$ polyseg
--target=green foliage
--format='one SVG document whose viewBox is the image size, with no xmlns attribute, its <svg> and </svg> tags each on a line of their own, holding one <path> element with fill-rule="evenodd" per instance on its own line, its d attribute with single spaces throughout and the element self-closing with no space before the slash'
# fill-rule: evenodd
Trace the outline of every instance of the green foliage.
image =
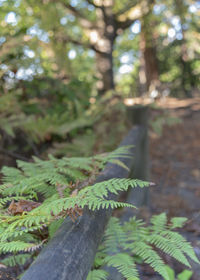
<svg viewBox="0 0 200 280">
<path fill-rule="evenodd" d="M 1 95 L 0 98 L 0 129 L 13 138 L 14 138 L 19 130 L 25 134 L 29 139 L 38 144 L 49 140 L 53 137 L 66 138 L 66 135 L 78 129 L 91 126 L 97 119 L 97 115 L 89 108 L 89 104 L 83 104 L 74 98 L 74 100 L 70 100 L 70 97 L 63 97 L 61 92 L 57 98 L 53 98 L 54 102 L 52 103 L 47 100 L 50 96 L 42 100 L 47 104 L 41 109 L 41 98 L 29 98 L 25 101 L 22 101 L 22 93 L 15 95 L 11 92 L 9 94 Z M 27 95 L 31 92 L 28 89 Z M 93 112 L 92 118 L 90 117 Z"/>
<path fill-rule="evenodd" d="M 106 280 L 108 275 L 108 273 L 106 271 L 102 270 L 98 269 L 100 270 L 94 270 L 90 271 L 87 277 L 87 280 Z"/>
<path fill-rule="evenodd" d="M 125 117 L 125 107 L 119 98 L 112 95 L 106 96 L 101 100 L 96 100 L 94 104 L 90 104 L 88 99 L 78 100 L 74 94 L 73 99 L 68 92 L 70 84 L 65 89 L 67 93 L 65 95 L 61 92 L 56 96 L 49 93 L 44 97 L 32 96 L 32 89 L 27 88 L 27 99 L 23 100 L 23 95 L 20 93 L 15 95 L 13 92 L 0 96 L 0 144 L 5 152 L 16 151 L 16 154 L 24 155 L 27 157 L 32 154 L 39 155 L 45 159 L 49 153 L 58 156 L 68 155 L 69 156 L 89 156 L 95 153 L 112 150 L 116 147 L 116 143 L 120 141 L 123 134 L 126 133 L 127 127 Z M 118 123 L 110 132 L 110 123 Z"/>
<path fill-rule="evenodd" d="M 169 255 L 183 264 L 188 267 L 191 267 L 187 258 L 189 258 L 198 263 L 199 262 L 189 242 L 186 241 L 180 234 L 173 230 L 176 228 L 182 227 L 186 219 L 177 217 L 170 220 L 169 225 L 167 222 L 167 218 L 165 213 L 158 215 L 152 216 L 150 225 L 146 225 L 142 220 L 137 220 L 136 218 L 132 218 L 127 222 L 122 225 L 118 218 L 111 218 L 104 236 L 103 242 L 99 248 L 99 252 L 97 256 L 97 261 L 100 257 L 100 261 L 95 262 L 95 267 L 98 263 L 101 270 L 103 266 L 110 266 L 115 268 L 127 279 L 133 279 L 135 280 L 140 279 L 136 266 L 139 260 L 149 265 L 166 280 L 173 280 L 172 275 L 161 256 L 159 255 L 159 251 Z M 190 273 L 184 271 L 181 277 L 191 277 Z"/>
<path fill-rule="evenodd" d="M 177 275 L 177 279 L 180 280 L 187 280 L 191 279 L 193 273 L 191 272 L 193 271 L 185 270 L 183 271 Z"/>
<path fill-rule="evenodd" d="M 89 158 L 65 158 L 57 159 L 53 156 L 49 156 L 49 160 L 44 161 L 34 157 L 34 162 L 17 161 L 18 168 L 4 167 L 2 170 L 4 183 L 0 187 L 1 192 L 0 205 L 0 253 L 6 253 L 31 252 L 40 248 L 44 241 L 45 233 L 48 229 L 50 238 L 61 224 L 64 217 L 68 216 L 73 220 L 77 219 L 82 213 L 85 207 L 93 211 L 101 208 L 103 209 L 123 207 L 135 207 L 129 204 L 115 201 L 109 198 L 109 194 L 117 194 L 121 191 L 125 191 L 130 187 L 145 187 L 150 184 L 139 180 L 127 179 L 119 179 L 115 178 L 110 180 L 94 184 L 95 177 L 102 169 L 107 161 L 115 164 L 119 164 L 118 157 L 128 157 L 127 152 L 130 147 L 122 147 L 109 154 L 99 155 Z M 40 203 L 35 202 L 40 198 Z M 124 164 L 120 163 L 123 168 Z"/>
<path fill-rule="evenodd" d="M 150 184 L 136 179 L 115 178 L 94 184 L 95 176 L 100 172 L 107 161 L 125 167 L 123 163 L 119 162 L 118 158 L 128 157 L 127 152 L 130 147 L 122 147 L 109 154 L 99 155 L 88 158 L 65 158 L 58 159 L 50 155 L 48 160 L 44 161 L 35 157 L 33 162 L 17 161 L 18 168 L 5 167 L 2 169 L 3 177 L 3 183 L 0 187 L 1 192 L 0 205 L 0 254 L 14 253 L 14 257 L 5 258 L 4 261 L 9 265 L 26 262 L 29 253 L 31 258 L 35 250 L 39 250 L 45 241 L 47 235 L 51 238 L 62 223 L 63 219 L 68 215 L 73 221 L 83 214 L 84 209 L 87 208 L 93 211 L 100 209 L 114 209 L 120 207 L 135 207 L 127 203 L 119 202 L 110 199 L 110 194 L 117 194 L 121 191 L 127 191 L 129 187 L 146 187 Z M 122 225 L 118 218 L 111 218 L 94 264 L 95 269 L 90 272 L 87 279 L 107 279 L 107 273 L 103 269 L 104 265 L 116 268 L 127 280 L 136 280 L 140 278 L 136 267 L 138 260 L 148 264 L 166 280 L 170 280 L 166 267 L 162 258 L 155 249 L 156 248 L 176 259 L 183 264 L 189 267 L 188 257 L 194 261 L 199 262 L 190 244 L 178 233 L 174 229 L 182 227 L 185 222 L 185 218 L 172 218 L 168 224 L 165 213 L 152 217 L 148 226 L 141 220 L 131 219 Z M 40 203 L 35 202 L 40 198 Z"/>
<path fill-rule="evenodd" d="M 21 254 L 17 255 L 15 257 L 15 255 L 5 258 L 1 261 L 4 265 L 9 266 L 24 265 L 27 261 L 29 259 L 32 257 L 31 254 Z"/>
<path fill-rule="evenodd" d="M 198 87 L 199 82 L 197 76 L 198 76 L 199 62 L 196 65 L 196 72 L 194 69 L 194 63 L 196 60 L 197 51 L 196 47 L 199 43 L 199 36 L 196 36 L 197 28 L 196 21 L 198 16 L 197 11 L 190 12 L 190 6 L 192 6 L 193 2 L 189 0 L 185 1 L 180 1 L 179 4 L 176 2 L 172 2 L 163 9 L 161 9 L 159 16 L 161 24 L 158 25 L 158 31 L 160 35 L 156 44 L 159 45 L 158 59 L 160 68 L 160 78 L 161 82 L 168 83 L 172 95 L 183 97 L 185 92 L 186 97 L 192 96 L 190 92 L 194 87 Z M 172 14 L 179 19 L 179 24 L 180 29 L 177 29 L 177 25 L 172 21 L 170 19 Z M 169 39 L 168 32 L 170 29 L 175 31 L 175 37 Z M 163 1 L 159 1 L 161 6 Z"/>
<path fill-rule="evenodd" d="M 54 235 L 55 233 L 59 228 L 63 222 L 65 220 L 62 218 L 59 219 L 54 221 L 50 223 L 49 228 L 48 226 L 49 235 L 50 240 Z"/>
<path fill-rule="evenodd" d="M 115 98 L 98 100 L 96 88 L 95 63 L 95 44 L 89 49 L 95 36 L 96 26 L 103 26 L 101 17 L 97 23 L 100 8 L 84 0 L 77 1 L 71 8 L 69 5 L 70 1 L 59 1 L 55 4 L 51 1 L 17 1 L 0 1 L 1 12 L 0 27 L 0 61 L 0 142 L 3 152 L 17 150 L 21 153 L 46 155 L 49 151 L 56 156 L 77 154 L 91 155 L 93 150 L 108 150 L 115 145 L 117 137 L 124 134 L 124 108 L 113 109 L 110 104 L 115 102 Z M 46 162 L 35 158 L 33 162 L 26 163 L 18 160 L 18 168 L 3 168 L 4 182 L 0 189 L 1 193 L 0 204 L 0 251 L 5 253 L 37 250 L 41 247 L 47 235 L 51 237 L 67 215 L 74 219 L 81 215 L 84 207 L 94 210 L 101 208 L 131 206 L 127 204 L 109 200 L 108 193 L 117 193 L 122 190 L 127 190 L 128 186 L 135 187 L 144 187 L 148 184 L 137 180 L 115 179 L 93 185 L 94 179 L 107 161 L 126 167 L 113 154 L 109 156 L 86 158 L 65 158 L 58 159 L 51 157 Z M 153 20 L 156 24 L 155 39 L 161 81 L 167 84 L 173 94 L 177 96 L 177 91 L 190 91 L 199 85 L 200 64 L 197 58 L 199 54 L 198 17 L 198 6 L 191 0 L 181 1 L 179 6 L 173 0 L 167 5 L 158 0 L 153 11 Z M 122 96 L 135 96 L 138 91 L 138 71 L 140 67 L 140 31 L 134 32 L 131 25 L 136 19 L 130 20 L 131 16 L 143 9 L 139 2 L 123 0 L 116 0 L 109 12 L 115 16 L 115 21 L 122 17 L 118 30 L 112 29 L 118 34 L 113 51 L 114 71 L 116 75 L 117 89 Z M 132 222 L 140 242 L 131 251 L 142 258 L 164 276 L 162 260 L 152 248 L 156 246 L 188 265 L 185 255 L 189 254 L 194 259 L 190 246 L 173 229 L 182 226 L 184 220 L 173 218 L 170 225 L 165 227 L 166 217 L 162 216 L 152 218 L 152 229 L 144 227 L 142 223 Z M 126 242 L 127 232 L 120 224 L 112 220 L 113 239 L 105 239 L 105 245 L 116 255 L 113 259 L 103 253 L 96 260 L 97 268 L 106 259 L 109 264 L 119 269 L 124 276 L 130 277 L 130 271 L 138 278 L 135 266 L 131 264 L 133 255 L 126 255 Z M 171 124 L 177 120 L 163 116 L 153 119 L 152 127 L 158 134 L 162 134 L 162 125 Z M 95 269 L 91 274 L 92 279 L 106 279 L 106 273 Z M 126 66 L 134 63 L 134 69 L 128 74 L 122 75 L 119 70 L 121 66 Z M 168 34 L 172 27 L 177 35 L 170 39 Z M 23 257 L 20 253 L 14 258 L 23 264 Z M 124 248 L 125 252 L 119 252 L 119 239 Z M 72 60 L 68 55 L 72 49 L 76 55 Z M 11 12 L 14 17 L 14 22 L 7 20 Z M 144 234 L 148 235 L 147 242 L 140 239 Z M 41 201 L 41 205 L 34 207 L 36 201 Z M 121 26 L 127 26 L 126 32 Z M 106 33 L 101 30 L 98 35 Z M 110 126 L 114 123 L 116 128 Z M 9 262 L 14 264 L 14 259 Z M 98 38 L 100 43 L 102 38 Z"/>
<path fill-rule="evenodd" d="M 124 277 L 129 280 L 135 280 L 139 279 L 138 271 L 137 270 L 135 266 L 134 259 L 134 258 L 125 253 L 119 253 L 114 255 L 108 256 L 106 256 L 104 260 L 106 265 L 109 266 L 116 268 L 122 275 Z"/>
<path fill-rule="evenodd" d="M 176 280 L 174 279 L 183 280 L 190 280 L 192 276 L 193 272 L 192 274 L 192 271 L 187 270 L 183 270 L 182 272 L 177 275 L 177 278 L 175 278 L 175 274 L 174 270 L 167 265 L 165 267 L 168 274 L 169 280 Z"/>
</svg>

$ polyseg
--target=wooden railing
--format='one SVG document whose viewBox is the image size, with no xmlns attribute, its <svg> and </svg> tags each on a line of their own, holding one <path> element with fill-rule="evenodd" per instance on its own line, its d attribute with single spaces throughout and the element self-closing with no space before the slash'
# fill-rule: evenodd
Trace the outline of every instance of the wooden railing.
<svg viewBox="0 0 200 280">
<path fill-rule="evenodd" d="M 69 218 L 66 218 L 62 225 L 37 258 L 23 276 L 21 280 L 85 280 L 92 266 L 97 249 L 100 243 L 106 226 L 112 213 L 111 209 L 107 210 L 101 210 L 93 212 L 85 209 L 83 216 L 78 218 L 76 222 L 72 222 Z M 113 178 L 129 178 L 148 179 L 148 147 L 147 124 L 148 113 L 146 108 L 142 107 L 130 107 L 128 110 L 128 115 L 132 122 L 137 125 L 133 127 L 121 143 L 120 146 L 134 145 L 130 150 L 130 158 L 125 157 L 120 159 L 130 170 L 130 172 L 122 167 L 111 163 L 107 164 L 105 169 L 97 179 L 96 182 L 104 181 Z M 136 205 L 140 206 L 148 203 L 148 188 L 134 188 L 128 194 L 127 201 Z M 123 217 L 126 219 L 134 214 L 129 208 Z M 116 273 L 112 277 L 112 271 L 109 279 L 119 279 Z M 118 199 L 118 196 L 110 195 L 111 199 Z"/>
</svg>

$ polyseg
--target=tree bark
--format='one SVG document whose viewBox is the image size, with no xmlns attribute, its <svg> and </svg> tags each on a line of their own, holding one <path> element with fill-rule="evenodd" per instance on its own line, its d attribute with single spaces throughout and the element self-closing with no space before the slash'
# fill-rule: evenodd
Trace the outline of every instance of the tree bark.
<svg viewBox="0 0 200 280">
<path fill-rule="evenodd" d="M 152 18 L 152 14 L 153 2 L 152 0 L 148 1 L 149 8 L 149 12 L 143 16 L 141 25 L 140 46 L 141 55 L 140 59 L 141 63 L 139 73 L 140 89 L 141 95 L 152 92 L 152 91 L 157 89 L 160 83 L 159 80 L 159 73 L 157 60 L 156 53 L 156 49 L 154 41 L 155 40 L 154 31 L 154 23 Z"/>
<path fill-rule="evenodd" d="M 97 88 L 100 95 L 104 94 L 106 91 L 114 89 L 115 85 L 114 84 L 113 63 L 112 50 L 110 53 L 96 53 L 96 62 L 97 76 L 99 80 L 97 82 Z"/>
<path fill-rule="evenodd" d="M 101 7 L 101 9 L 96 9 L 97 21 L 97 25 L 98 27 L 95 32 L 91 32 L 91 36 L 90 39 L 92 44 L 93 42 L 96 50 L 96 64 L 97 76 L 99 80 L 97 83 L 97 88 L 100 95 L 104 94 L 106 91 L 114 89 L 115 85 L 114 81 L 113 66 L 113 48 L 115 39 L 117 35 L 116 28 L 117 30 L 116 24 L 115 17 L 113 13 L 113 0 L 107 2 L 107 6 L 106 4 Z"/>
</svg>

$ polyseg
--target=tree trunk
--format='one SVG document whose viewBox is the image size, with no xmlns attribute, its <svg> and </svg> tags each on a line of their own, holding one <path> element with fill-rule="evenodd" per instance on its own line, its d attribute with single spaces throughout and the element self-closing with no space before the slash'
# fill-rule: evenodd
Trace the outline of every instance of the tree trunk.
<svg viewBox="0 0 200 280">
<path fill-rule="evenodd" d="M 141 27 L 140 44 L 141 57 L 140 59 L 141 63 L 139 72 L 140 90 L 142 96 L 146 93 L 151 93 L 152 91 L 157 89 L 160 83 L 159 80 L 159 73 L 157 60 L 156 53 L 156 48 L 154 42 L 155 38 L 154 33 L 154 22 L 152 18 L 152 15 L 153 1 L 148 1 L 148 6 L 152 5 L 147 14 L 143 16 Z"/>
<path fill-rule="evenodd" d="M 145 62 L 143 50 L 142 51 L 141 45 L 143 45 L 142 38 L 140 38 L 140 58 L 139 75 L 139 94 L 140 96 L 144 96 L 147 92 L 148 91 L 147 88 L 147 81 L 145 67 Z"/>
<path fill-rule="evenodd" d="M 96 60 L 97 76 L 99 80 L 98 80 L 97 84 L 97 88 L 100 95 L 104 94 L 106 91 L 114 89 L 114 83 L 113 66 L 113 62 L 112 51 L 109 53 L 96 53 Z"/>
<path fill-rule="evenodd" d="M 100 95 L 104 94 L 106 91 L 114 89 L 115 85 L 114 83 L 113 64 L 113 49 L 114 41 L 117 35 L 116 30 L 116 24 L 113 12 L 113 1 L 107 1 L 101 9 L 97 9 L 97 24 L 98 28 L 95 31 L 91 32 L 91 36 L 90 40 L 94 45 L 96 50 L 96 64 L 97 76 L 99 80 L 97 83 L 97 88 Z"/>
<path fill-rule="evenodd" d="M 151 87 L 157 85 L 159 80 L 158 68 L 156 54 L 156 50 L 154 44 L 153 46 L 153 42 L 150 43 L 148 39 L 147 41 L 146 34 L 141 34 L 141 38 L 143 46 L 143 52 L 145 65 L 146 81 L 146 85 L 147 91 L 151 91 Z"/>
</svg>

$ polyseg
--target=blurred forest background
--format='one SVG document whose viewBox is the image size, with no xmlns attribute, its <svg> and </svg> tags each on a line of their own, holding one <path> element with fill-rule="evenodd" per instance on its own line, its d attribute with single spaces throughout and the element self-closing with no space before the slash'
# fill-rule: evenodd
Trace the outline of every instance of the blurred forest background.
<svg viewBox="0 0 200 280">
<path fill-rule="evenodd" d="M 13 159 L 28 159 L 32 155 L 44 157 L 49 153 L 59 156 L 64 155 L 87 155 L 104 150 L 110 150 L 127 129 L 124 99 L 129 102 L 130 98 L 143 97 L 153 100 L 170 96 L 181 98 L 193 97 L 198 94 L 200 67 L 200 1 L 190 0 L 168 0 L 164 1 L 156 0 L 50 0 L 0 0 L 0 152 L 5 159 L 5 155 Z"/>
<path fill-rule="evenodd" d="M 32 161 L 33 155 L 46 160 L 49 153 L 57 157 L 68 156 L 89 156 L 95 153 L 111 151 L 116 147 L 132 125 L 127 118 L 127 107 L 136 104 L 149 104 L 150 109 L 149 120 L 150 133 L 151 181 L 160 184 L 161 188 L 152 188 L 150 195 L 150 205 L 148 209 L 142 209 L 141 214 L 146 220 L 153 213 L 167 212 L 168 217 L 186 215 L 189 220 L 184 233 L 192 243 L 196 253 L 200 256 L 199 235 L 200 237 L 199 207 L 200 193 L 199 189 L 200 173 L 199 145 L 200 131 L 199 127 L 200 99 L 200 1 L 190 0 L 0 0 L 0 167 L 5 165 L 16 166 L 16 160 Z M 199 280 L 200 270 L 199 265 L 193 268 L 195 272 L 192 280 Z M 183 269 L 166 258 L 167 262 L 180 273 Z M 154 274 L 145 267 L 144 272 L 148 280 Z M 23 271 L 17 271 L 13 274 L 19 274 Z M 165 126 L 175 124 L 174 127 Z"/>
</svg>

